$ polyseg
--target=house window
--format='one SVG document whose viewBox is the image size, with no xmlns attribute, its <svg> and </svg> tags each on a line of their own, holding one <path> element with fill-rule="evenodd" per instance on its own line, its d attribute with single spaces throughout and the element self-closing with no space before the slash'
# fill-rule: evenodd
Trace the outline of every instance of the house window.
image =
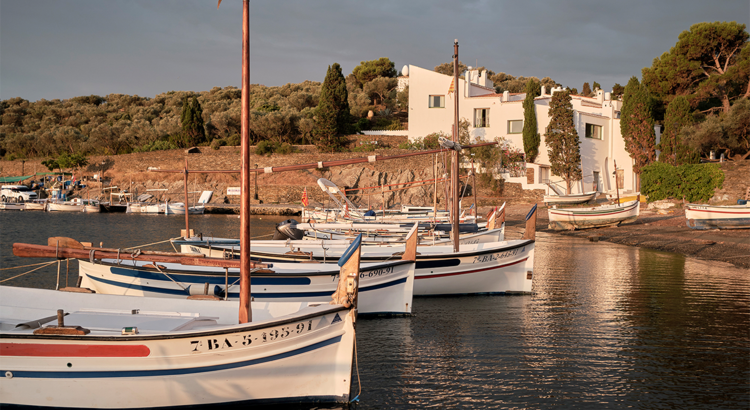
<svg viewBox="0 0 750 410">
<path fill-rule="evenodd" d="M 474 126 L 476 128 L 484 128 L 489 127 L 489 109 L 475 109 L 474 111 L 475 115 Z"/>
<path fill-rule="evenodd" d="M 588 124 L 587 122 L 586 126 L 585 133 L 586 138 L 598 139 L 601 140 L 602 138 L 602 126 L 593 124 Z"/>
<path fill-rule="evenodd" d="M 445 106 L 445 99 L 444 95 L 430 95 L 429 98 L 429 108 L 444 108 Z"/>
<path fill-rule="evenodd" d="M 508 129 L 507 133 L 510 134 L 519 134 L 523 132 L 523 120 L 509 120 L 508 123 Z"/>
</svg>

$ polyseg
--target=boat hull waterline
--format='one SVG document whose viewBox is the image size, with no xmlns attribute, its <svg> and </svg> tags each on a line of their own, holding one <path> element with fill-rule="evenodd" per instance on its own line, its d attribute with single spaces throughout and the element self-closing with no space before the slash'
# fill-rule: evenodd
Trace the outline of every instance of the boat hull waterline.
<svg viewBox="0 0 750 410">
<path fill-rule="evenodd" d="M 750 205 L 741 205 L 719 206 L 692 204 L 687 204 L 685 211 L 686 222 L 688 227 L 699 230 L 714 229 L 746 229 L 750 228 Z"/>
<path fill-rule="evenodd" d="M 531 294 L 534 262 L 534 240 L 516 240 L 493 243 L 482 243 L 463 246 L 460 252 L 454 254 L 452 246 L 418 246 L 415 267 L 414 296 L 425 296 L 473 294 Z M 294 247 L 296 251 L 289 253 L 283 242 L 274 245 L 272 241 L 255 241 L 251 253 L 252 259 L 268 263 L 317 261 L 322 262 L 336 262 L 346 245 L 304 246 L 305 241 L 296 241 Z M 404 250 L 403 246 L 396 245 L 378 246 L 362 246 L 362 262 L 378 262 L 393 258 L 393 254 Z M 190 253 L 203 253 L 208 256 L 239 255 L 239 247 L 214 245 L 211 249 L 207 247 L 182 244 L 180 251 Z"/>
<path fill-rule="evenodd" d="M 349 396 L 353 341 L 352 311 L 339 305 L 326 305 L 302 310 L 303 314 L 288 315 L 258 323 L 216 325 L 212 318 L 193 315 L 186 310 L 201 304 L 200 311 L 216 311 L 221 304 L 233 312 L 237 311 L 236 302 L 174 301 L 164 305 L 164 299 L 69 293 L 38 289 L 7 288 L 2 290 L 4 326 L 0 336 L 3 377 L 0 381 L 0 400 L 3 404 L 63 408 L 150 408 L 207 405 L 244 402 L 262 404 L 319 402 L 346 402 Z M 65 317 L 65 325 L 90 328 L 88 335 L 34 335 L 31 330 L 18 330 L 13 322 L 37 319 L 54 313 L 57 308 L 72 313 Z M 119 328 L 104 328 L 113 323 L 117 326 L 137 323 L 141 334 L 123 335 Z M 177 329 L 166 333 L 148 330 L 170 322 L 177 325 Z M 21 308 L 30 298 L 40 302 L 32 309 Z M 96 306 L 108 306 L 107 310 L 97 310 Z M 26 302 L 13 302 L 26 297 Z M 87 305 L 91 299 L 98 303 Z M 180 324 L 187 329 L 179 331 Z"/>
<path fill-rule="evenodd" d="M 229 269 L 226 277 L 223 269 L 163 263 L 158 264 L 158 269 L 153 264 L 143 261 L 122 260 L 118 265 L 114 259 L 94 263 L 79 259 L 79 273 L 82 279 L 81 286 L 105 294 L 156 297 L 185 298 L 191 295 L 209 295 L 223 298 L 227 287 L 229 300 L 239 300 L 239 269 Z M 273 272 L 265 273 L 254 272 L 251 278 L 252 300 L 259 302 L 287 302 L 328 303 L 336 289 L 339 278 L 338 266 L 330 264 L 291 264 L 285 269 L 279 264 L 272 267 Z M 410 261 L 393 261 L 381 264 L 363 264 L 360 268 L 360 277 L 358 313 L 382 315 L 407 315 L 411 313 L 414 281 L 414 263 Z"/>
</svg>

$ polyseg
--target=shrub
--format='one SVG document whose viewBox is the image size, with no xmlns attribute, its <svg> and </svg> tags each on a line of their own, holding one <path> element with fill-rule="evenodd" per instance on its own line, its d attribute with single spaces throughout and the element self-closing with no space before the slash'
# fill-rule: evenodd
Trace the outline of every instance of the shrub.
<svg viewBox="0 0 750 410">
<path fill-rule="evenodd" d="M 641 193 L 648 196 L 649 202 L 670 198 L 675 199 L 683 199 L 689 202 L 705 202 L 713 196 L 715 188 L 723 188 L 724 174 L 718 164 L 691 164 L 681 165 L 676 167 L 662 162 L 655 162 L 643 168 L 641 176 Z"/>
<path fill-rule="evenodd" d="M 278 145 L 276 149 L 275 150 L 276 153 L 281 154 L 283 155 L 293 153 L 294 149 L 292 145 L 288 143 L 283 143 L 279 145 Z"/>
<path fill-rule="evenodd" d="M 378 144 L 374 143 L 367 141 L 369 142 L 362 142 L 357 146 L 351 149 L 352 152 L 371 152 L 376 150 L 377 149 L 381 148 Z"/>
<path fill-rule="evenodd" d="M 256 155 L 271 155 L 276 151 L 278 147 L 276 142 L 271 141 L 262 141 L 257 144 L 255 152 Z"/>
<path fill-rule="evenodd" d="M 221 146 L 225 146 L 226 145 L 226 141 L 223 139 L 215 139 L 211 142 L 210 147 L 215 150 L 219 150 Z"/>
</svg>

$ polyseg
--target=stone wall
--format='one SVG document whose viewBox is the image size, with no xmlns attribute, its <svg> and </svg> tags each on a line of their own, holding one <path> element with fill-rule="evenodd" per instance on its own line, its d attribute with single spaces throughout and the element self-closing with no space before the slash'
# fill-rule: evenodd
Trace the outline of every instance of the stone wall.
<svg viewBox="0 0 750 410">
<path fill-rule="evenodd" d="M 186 158 L 190 170 L 240 170 L 240 147 L 222 147 L 218 151 L 202 146 L 199 153 L 189 154 L 182 150 L 160 151 L 112 156 L 89 156 L 90 166 L 76 174 L 78 180 L 92 179 L 105 161 L 104 182 L 89 182 L 92 191 L 83 195 L 99 197 L 101 186 L 114 186 L 143 194 L 148 189 L 169 189 L 161 198 L 182 201 L 184 194 L 183 173 L 155 172 L 166 170 L 183 170 Z M 342 188 L 361 188 L 433 179 L 433 154 L 379 162 L 358 164 L 324 169 L 315 169 L 269 174 L 261 173 L 251 178 L 251 189 L 255 194 L 257 182 L 257 203 L 272 204 L 300 204 L 302 193 L 306 187 L 312 205 L 327 205 L 329 198 L 317 185 L 318 178 L 327 178 Z M 353 192 L 350 197 L 355 204 L 380 208 L 385 197 L 385 207 L 392 207 L 400 204 L 433 205 L 434 184 L 405 189 L 401 186 L 386 187 L 385 194 L 379 189 Z M 400 149 L 384 149 L 369 153 L 349 153 L 320 154 L 313 146 L 298 146 L 295 154 L 263 156 L 251 155 L 250 163 L 252 168 L 301 164 L 361 157 L 370 155 L 389 156 L 408 152 Z M 189 174 L 189 191 L 212 190 L 214 194 L 211 203 L 223 203 L 226 197 L 229 203 L 238 203 L 239 197 L 226 196 L 227 187 L 240 187 L 239 173 L 196 173 Z M 480 205 L 499 205 L 503 202 L 541 202 L 541 193 L 522 191 L 519 184 L 501 184 L 499 189 L 478 189 L 478 201 Z M 48 171 L 39 160 L 0 161 L 0 176 L 22 175 L 22 167 L 26 175 Z M 469 199 L 463 200 L 466 206 L 474 201 L 472 184 L 464 191 L 462 180 L 461 189 Z M 444 185 L 438 184 L 437 195 L 439 207 L 445 205 Z M 439 164 L 438 176 L 445 172 L 444 166 Z M 197 198 L 200 194 L 191 194 Z"/>
<path fill-rule="evenodd" d="M 714 195 L 709 202 L 714 203 L 736 204 L 738 199 L 745 199 L 746 192 L 750 186 L 750 160 L 738 161 L 725 162 L 720 164 L 721 168 L 725 175 L 725 179 L 722 188 L 716 189 Z"/>
</svg>

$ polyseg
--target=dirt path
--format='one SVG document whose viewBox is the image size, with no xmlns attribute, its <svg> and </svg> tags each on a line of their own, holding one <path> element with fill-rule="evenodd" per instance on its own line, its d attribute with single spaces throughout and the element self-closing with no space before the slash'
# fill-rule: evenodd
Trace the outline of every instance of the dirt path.
<svg viewBox="0 0 750 410">
<path fill-rule="evenodd" d="M 730 230 L 694 230 L 687 227 L 683 209 L 669 209 L 670 213 L 662 214 L 648 209 L 642 204 L 638 221 L 618 227 L 589 229 L 578 231 L 554 231 L 548 229 L 547 209 L 543 206 L 539 208 L 536 230 L 540 231 L 584 238 L 596 236 L 599 240 L 621 244 L 677 253 L 704 260 L 714 260 L 729 263 L 741 268 L 750 269 L 750 229 Z M 525 216 L 530 209 L 530 205 L 519 204 L 506 206 L 506 223 L 508 227 L 522 228 L 525 223 Z"/>
</svg>

